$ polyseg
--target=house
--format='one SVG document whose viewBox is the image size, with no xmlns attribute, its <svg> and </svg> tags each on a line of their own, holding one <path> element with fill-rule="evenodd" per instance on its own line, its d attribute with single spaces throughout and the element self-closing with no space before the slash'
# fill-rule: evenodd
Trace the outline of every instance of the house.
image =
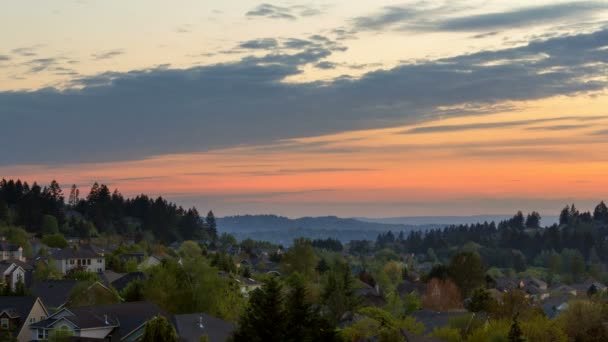
<svg viewBox="0 0 608 342">
<path fill-rule="evenodd" d="M 90 272 L 103 273 L 105 270 L 105 260 L 103 252 L 98 252 L 89 245 L 79 245 L 81 246 L 67 247 L 54 252 L 52 256 L 58 270 L 64 275 L 73 270 L 81 270 Z"/>
<path fill-rule="evenodd" d="M 26 261 L 23 255 L 23 248 L 20 246 L 15 244 L 11 244 L 5 241 L 0 241 L 0 260 L 6 260 L 13 259 L 18 260 L 24 262 Z"/>
<path fill-rule="evenodd" d="M 557 315 L 568 307 L 568 301 L 572 298 L 568 295 L 562 295 L 560 296 L 552 297 L 546 301 L 541 304 L 541 308 L 548 318 L 552 319 L 556 317 Z"/>
<path fill-rule="evenodd" d="M 43 303 L 38 297 L 26 296 L 0 296 L 0 330 L 7 331 L 11 331 L 14 337 L 20 342 L 31 341 L 30 335 L 29 324 L 35 323 L 46 319 L 48 315 L 48 311 Z"/>
<path fill-rule="evenodd" d="M 401 295 L 399 296 L 403 297 L 410 294 L 416 294 L 419 296 L 423 296 L 426 292 L 426 284 L 422 282 L 414 282 L 407 280 L 405 280 L 397 286 L 397 292 Z"/>
<path fill-rule="evenodd" d="M 570 286 L 566 285 L 559 285 L 552 288 L 551 289 L 552 296 L 565 295 L 567 295 L 576 296 L 578 292 L 577 291 L 576 289 Z"/>
<path fill-rule="evenodd" d="M 60 310 L 64 307 L 70 305 L 85 305 L 91 301 L 95 301 L 99 299 L 120 301 L 115 292 L 98 281 L 83 288 L 82 285 L 88 283 L 75 280 L 63 279 L 65 280 L 48 280 L 36 283 L 31 290 L 32 293 L 41 298 L 44 303 L 46 303 L 49 310 L 54 312 Z"/>
<path fill-rule="evenodd" d="M 523 283 L 517 280 L 517 279 L 506 277 L 501 277 L 503 278 L 499 278 L 495 279 L 495 287 L 498 291 L 505 292 L 509 292 L 509 291 L 523 287 Z"/>
<path fill-rule="evenodd" d="M 125 288 L 132 282 L 138 280 L 142 280 L 146 277 L 144 273 L 142 272 L 131 272 L 126 274 L 111 282 L 111 286 L 119 292 L 120 292 Z"/>
<path fill-rule="evenodd" d="M 141 271 L 148 269 L 148 268 L 156 266 L 162 263 L 163 257 L 156 255 L 151 255 L 146 258 L 138 265 L 138 269 Z"/>
<path fill-rule="evenodd" d="M 263 284 L 251 278 L 241 278 L 239 279 L 235 279 L 235 281 L 239 284 L 242 295 L 243 294 L 246 296 L 251 292 L 255 290 L 256 289 L 261 288 Z"/>
<path fill-rule="evenodd" d="M 543 281 L 535 277 L 529 276 L 523 279 L 522 280 L 523 286 L 519 286 L 524 288 L 526 287 L 533 286 L 537 288 L 541 291 L 546 291 L 548 287 L 546 282 Z"/>
<path fill-rule="evenodd" d="M 118 341 L 137 341 L 143 336 L 146 323 L 157 315 L 169 316 L 152 302 L 131 302 L 116 304 L 98 305 L 74 308 L 64 308 L 56 312 L 44 320 L 30 325 L 29 338 L 33 341 L 46 340 L 53 330 L 58 329 L 67 331 L 80 340 L 113 342 Z"/>
<path fill-rule="evenodd" d="M 25 270 L 20 266 L 15 263 L 2 262 L 0 265 L 0 273 L 2 274 L 2 278 L 0 281 L 1 286 L 8 286 L 11 291 L 15 291 L 18 283 L 21 282 L 25 288 Z"/>
<path fill-rule="evenodd" d="M 207 336 L 209 342 L 222 342 L 227 341 L 235 329 L 235 325 L 212 316 L 203 313 L 199 314 L 193 314 L 175 315 L 172 319 L 181 342 L 198 342 L 201 340 L 201 336 Z"/>
</svg>

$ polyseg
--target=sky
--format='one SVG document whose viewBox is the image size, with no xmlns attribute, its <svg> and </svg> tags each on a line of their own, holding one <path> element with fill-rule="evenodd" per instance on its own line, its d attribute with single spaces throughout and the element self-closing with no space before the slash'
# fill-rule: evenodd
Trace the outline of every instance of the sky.
<svg viewBox="0 0 608 342">
<path fill-rule="evenodd" d="M 66 0 L 56 1 L 8 0 L 0 2 L 0 176 L 47 184 L 55 178 L 66 190 L 75 183 L 85 195 L 93 182 L 103 183 L 127 196 L 145 193 L 222 215 L 272 213 L 293 217 L 329 215 L 374 217 L 503 214 L 536 210 L 554 216 L 569 202 L 587 211 L 606 197 L 608 183 L 608 2 L 604 1 L 421 0 L 409 1 L 350 0 L 258 2 L 254 1 Z"/>
</svg>

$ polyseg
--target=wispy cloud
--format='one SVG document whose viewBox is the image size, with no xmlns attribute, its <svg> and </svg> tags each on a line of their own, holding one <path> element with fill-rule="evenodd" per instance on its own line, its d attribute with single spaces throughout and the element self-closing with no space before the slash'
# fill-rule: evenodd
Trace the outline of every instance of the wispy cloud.
<svg viewBox="0 0 608 342">
<path fill-rule="evenodd" d="M 308 17 L 322 14 L 322 10 L 319 8 L 307 5 L 279 6 L 266 3 L 263 3 L 248 11 L 245 15 L 250 18 L 259 17 L 274 19 L 278 19 L 295 20 L 299 17 Z"/>
<path fill-rule="evenodd" d="M 113 58 L 124 54 L 125 52 L 124 50 L 120 49 L 115 49 L 113 50 L 103 51 L 92 54 L 91 57 L 95 60 L 104 60 Z"/>
</svg>

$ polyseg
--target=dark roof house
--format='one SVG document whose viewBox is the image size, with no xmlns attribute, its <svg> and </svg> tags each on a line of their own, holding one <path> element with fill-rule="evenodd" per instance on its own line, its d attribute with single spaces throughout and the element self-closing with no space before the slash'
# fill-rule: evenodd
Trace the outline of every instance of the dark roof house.
<svg viewBox="0 0 608 342">
<path fill-rule="evenodd" d="M 234 324 L 227 322 L 215 317 L 205 314 L 186 314 L 182 315 L 176 315 L 172 318 L 181 342 L 196 342 L 200 341 L 200 337 L 204 335 L 208 337 L 210 342 L 224 342 L 230 337 L 235 328 Z"/>
</svg>

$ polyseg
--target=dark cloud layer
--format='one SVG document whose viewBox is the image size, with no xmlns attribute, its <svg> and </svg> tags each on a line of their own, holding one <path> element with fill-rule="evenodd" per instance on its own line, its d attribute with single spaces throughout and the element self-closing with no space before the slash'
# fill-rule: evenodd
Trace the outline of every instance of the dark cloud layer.
<svg viewBox="0 0 608 342">
<path fill-rule="evenodd" d="M 502 101 L 536 99 L 561 94 L 573 94 L 604 89 L 608 81 L 589 77 L 607 73 L 608 50 L 600 49 L 608 40 L 608 30 L 534 42 L 526 46 L 496 51 L 488 51 L 433 61 L 402 65 L 393 69 L 370 72 L 359 79 L 340 78 L 333 81 L 290 84 L 282 81 L 287 77 L 299 74 L 303 66 L 318 64 L 331 55 L 332 49 L 316 46 L 291 53 L 272 53 L 262 57 L 246 57 L 237 62 L 184 69 L 159 68 L 121 73 L 110 73 L 74 80 L 76 87 L 61 91 L 51 88 L 34 91 L 0 92 L 0 119 L 3 124 L 0 146 L 19 146 L 4 150 L 0 164 L 102 161 L 125 160 L 169 153 L 182 153 L 249 144 L 262 144 L 290 138 L 424 121 L 433 116 L 439 106 L 454 106 L 471 103 L 493 105 Z M 24 129 L 29 137 L 23 140 Z"/>
<path fill-rule="evenodd" d="M 414 31 L 456 31 L 479 32 L 494 30 L 523 27 L 550 23 L 554 22 L 559 23 L 569 19 L 575 18 L 580 21 L 581 17 L 592 16 L 602 10 L 608 10 L 608 5 L 604 2 L 586 1 L 572 2 L 515 9 L 510 11 L 454 17 L 454 13 L 458 13 L 461 9 L 452 4 L 433 8 L 424 8 L 424 1 L 417 5 L 403 6 L 389 6 L 384 8 L 379 12 L 370 15 L 358 17 L 353 20 L 354 29 L 365 31 L 374 31 L 390 29 Z M 490 35 L 497 34 L 493 31 L 485 34 Z"/>
</svg>

